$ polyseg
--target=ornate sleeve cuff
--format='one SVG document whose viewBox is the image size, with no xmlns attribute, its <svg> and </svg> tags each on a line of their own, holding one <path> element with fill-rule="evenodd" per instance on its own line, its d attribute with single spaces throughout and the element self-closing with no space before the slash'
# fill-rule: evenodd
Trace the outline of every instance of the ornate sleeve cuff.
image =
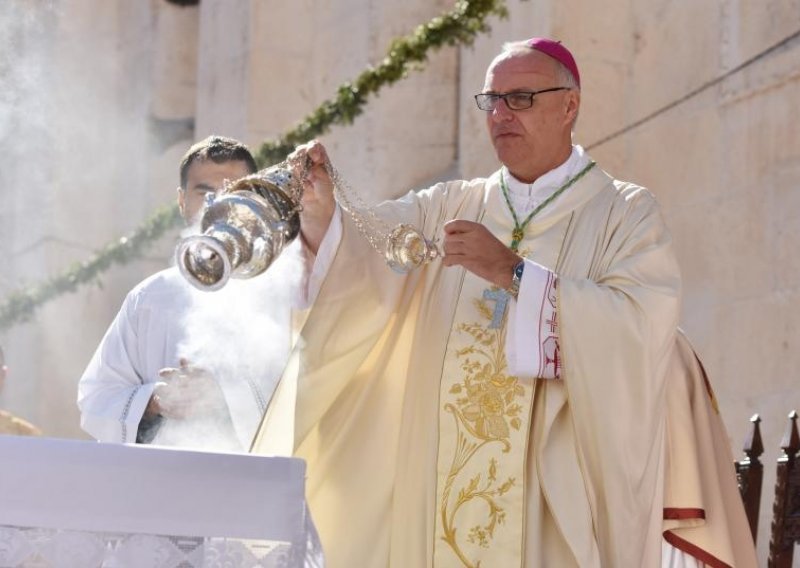
<svg viewBox="0 0 800 568">
<path fill-rule="evenodd" d="M 525 259 L 524 276 L 521 280 L 517 301 L 512 303 L 509 313 L 508 332 L 506 339 L 506 349 L 510 373 L 519 377 L 554 379 L 560 378 L 560 366 L 556 312 L 556 294 L 558 278 L 555 273 L 531 260 Z"/>
</svg>

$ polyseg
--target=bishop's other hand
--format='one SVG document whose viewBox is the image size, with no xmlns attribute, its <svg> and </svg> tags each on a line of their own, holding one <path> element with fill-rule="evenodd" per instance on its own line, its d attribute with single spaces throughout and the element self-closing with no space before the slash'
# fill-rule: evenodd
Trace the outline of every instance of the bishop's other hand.
<svg viewBox="0 0 800 568">
<path fill-rule="evenodd" d="M 482 224 L 470 221 L 457 219 L 447 222 L 444 226 L 444 238 L 442 247 L 444 254 L 442 261 L 445 266 L 462 266 L 467 270 L 503 289 L 508 289 L 511 285 L 514 267 L 523 259 L 498 239 Z"/>
</svg>

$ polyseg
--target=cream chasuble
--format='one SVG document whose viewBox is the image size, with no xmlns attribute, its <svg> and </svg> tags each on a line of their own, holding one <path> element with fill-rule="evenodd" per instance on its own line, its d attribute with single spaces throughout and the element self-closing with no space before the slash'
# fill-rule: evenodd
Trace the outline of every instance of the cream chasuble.
<svg viewBox="0 0 800 568">
<path fill-rule="evenodd" d="M 618 182 L 596 167 L 529 224 L 521 249 L 528 257 L 559 274 L 559 336 L 563 366 L 560 381 L 508 377 L 502 352 L 504 328 L 486 331 L 494 303 L 483 297 L 488 283 L 437 262 L 404 276 L 392 273 L 346 219 L 337 254 L 302 330 L 287 379 L 296 378 L 296 399 L 283 401 L 295 408 L 294 454 L 308 461 L 308 504 L 320 535 L 328 566 L 333 568 L 490 566 L 580 566 L 647 567 L 660 565 L 663 524 L 663 491 L 667 458 L 666 377 L 674 347 L 680 282 L 668 235 L 653 198 L 642 188 Z M 489 179 L 446 183 L 381 206 L 380 216 L 413 224 L 426 235 L 441 236 L 444 223 L 456 218 L 482 222 L 506 243 L 514 226 L 499 191 L 497 173 Z M 259 453 L 283 433 L 267 416 L 253 445 Z M 684 500 L 680 491 L 667 491 L 677 509 Z M 679 535 L 691 542 L 691 529 Z"/>
</svg>

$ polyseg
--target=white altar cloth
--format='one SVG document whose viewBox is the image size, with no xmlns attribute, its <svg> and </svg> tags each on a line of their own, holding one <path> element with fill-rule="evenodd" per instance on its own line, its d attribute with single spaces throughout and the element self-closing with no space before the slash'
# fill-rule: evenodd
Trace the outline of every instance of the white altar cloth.
<svg viewBox="0 0 800 568">
<path fill-rule="evenodd" d="M 210 566 L 285 567 L 321 566 L 321 552 L 304 500 L 305 463 L 299 459 L 202 452 L 157 447 L 24 437 L 0 436 L 0 566 L 70 567 L 75 566 L 163 566 L 167 568 Z"/>
</svg>

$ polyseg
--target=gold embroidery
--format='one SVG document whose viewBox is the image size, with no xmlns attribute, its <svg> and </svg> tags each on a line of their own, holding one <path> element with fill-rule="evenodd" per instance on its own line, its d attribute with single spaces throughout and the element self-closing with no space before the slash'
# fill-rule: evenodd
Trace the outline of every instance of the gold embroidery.
<svg viewBox="0 0 800 568">
<path fill-rule="evenodd" d="M 518 382 L 517 378 L 506 374 L 507 364 L 504 350 L 506 330 L 504 325 L 497 329 L 490 329 L 482 322 L 459 324 L 455 329 L 472 337 L 472 344 L 455 352 L 464 376 L 462 382 L 453 384 L 449 390 L 450 400 L 442 407 L 454 417 L 457 436 L 456 448 L 443 490 L 440 506 L 440 516 L 444 540 L 466 567 L 475 568 L 480 567 L 480 562 L 472 564 L 458 543 L 455 518 L 460 508 L 473 501 L 482 501 L 487 508 L 486 523 L 471 527 L 465 537 L 468 543 L 484 548 L 489 547 L 498 526 L 505 523 L 505 510 L 496 503 L 496 498 L 506 494 L 518 481 L 512 476 L 501 482 L 497 479 L 497 460 L 492 456 L 485 474 L 477 473 L 465 484 L 457 487 L 458 477 L 467 464 L 481 449 L 490 444 L 499 444 L 503 453 L 511 451 L 510 437 L 511 429 L 519 431 L 522 425 L 523 408 L 517 401 L 518 397 L 525 397 L 525 390 Z M 475 306 L 483 319 L 491 321 L 492 313 L 484 300 L 475 300 Z M 457 488 L 456 497 L 452 503 L 450 497 Z"/>
</svg>

